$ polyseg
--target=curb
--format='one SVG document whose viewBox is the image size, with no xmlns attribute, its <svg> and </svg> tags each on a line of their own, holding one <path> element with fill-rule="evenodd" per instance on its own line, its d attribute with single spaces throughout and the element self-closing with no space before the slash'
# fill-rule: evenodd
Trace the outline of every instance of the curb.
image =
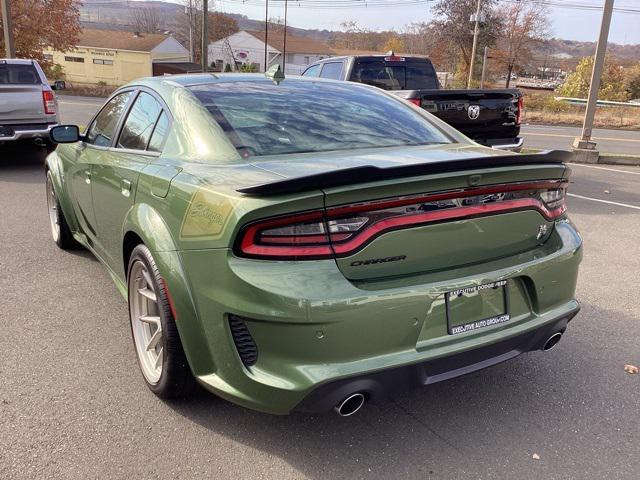
<svg viewBox="0 0 640 480">
<path fill-rule="evenodd" d="M 634 166 L 640 166 L 640 156 L 626 155 L 618 155 L 604 154 L 600 154 L 597 164 L 627 165 Z"/>
</svg>

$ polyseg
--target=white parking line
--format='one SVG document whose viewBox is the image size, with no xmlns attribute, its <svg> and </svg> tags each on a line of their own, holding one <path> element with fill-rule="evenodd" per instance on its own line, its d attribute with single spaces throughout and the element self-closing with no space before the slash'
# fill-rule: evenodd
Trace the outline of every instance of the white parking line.
<svg viewBox="0 0 640 480">
<path fill-rule="evenodd" d="M 580 167 L 596 169 L 622 173 L 640 175 L 640 171 L 636 172 L 612 168 L 595 166 L 576 163 L 571 163 L 571 167 L 576 166 L 580 166 Z"/>
<path fill-rule="evenodd" d="M 608 204 L 640 210 L 640 206 L 633 205 L 616 202 L 588 197 L 576 194 L 571 193 L 567 193 L 567 196 L 573 197 L 586 200 L 607 204 Z"/>
</svg>

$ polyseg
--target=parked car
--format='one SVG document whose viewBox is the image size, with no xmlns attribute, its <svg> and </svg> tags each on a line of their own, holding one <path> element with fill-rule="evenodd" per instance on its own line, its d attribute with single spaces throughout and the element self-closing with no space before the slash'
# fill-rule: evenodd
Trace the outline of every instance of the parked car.
<svg viewBox="0 0 640 480">
<path fill-rule="evenodd" d="M 0 59 L 0 144 L 19 142 L 26 142 L 33 143 L 51 150 L 54 145 L 50 142 L 49 133 L 50 129 L 59 123 L 57 102 L 55 94 L 39 64 L 35 60 L 12 59 Z"/>
<path fill-rule="evenodd" d="M 135 350 L 146 385 L 161 398 L 186 395 L 195 380 L 208 390 L 246 407 L 281 415 L 294 411 L 355 413 L 366 400 L 380 400 L 405 388 L 434 383 L 493 365 L 527 351 L 553 348 L 580 307 L 573 296 L 582 252 L 581 238 L 567 217 L 565 199 L 570 171 L 565 165 L 566 151 L 521 156 L 479 146 L 446 124 L 390 94 L 369 86 L 310 78 L 270 79 L 257 74 L 203 74 L 142 79 L 116 90 L 81 136 L 77 126 L 57 126 L 50 134 L 61 145 L 46 160 L 46 187 L 53 240 L 63 249 L 84 245 L 104 264 L 128 303 Z"/>
<path fill-rule="evenodd" d="M 449 90 L 441 89 L 434 67 L 428 58 L 416 56 L 398 56 L 391 52 L 386 55 L 378 55 L 331 57 L 312 64 L 303 72 L 303 76 L 310 76 L 363 83 L 387 90 L 428 111 L 480 144 L 500 149 L 519 151 L 523 144 L 523 139 L 519 137 L 523 97 L 518 89 L 477 89 L 467 90 L 457 89 Z"/>
</svg>

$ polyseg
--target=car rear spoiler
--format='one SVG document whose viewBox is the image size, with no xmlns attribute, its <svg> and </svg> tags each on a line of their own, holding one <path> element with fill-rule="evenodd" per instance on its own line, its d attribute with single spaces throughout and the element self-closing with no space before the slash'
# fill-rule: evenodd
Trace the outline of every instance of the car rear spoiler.
<svg viewBox="0 0 640 480">
<path fill-rule="evenodd" d="M 292 194 L 312 190 L 397 178 L 484 168 L 540 164 L 561 164 L 571 160 L 574 156 L 571 152 L 560 150 L 552 150 L 534 154 L 519 154 L 488 156 L 475 158 L 415 164 L 383 168 L 369 165 L 348 168 L 288 179 L 278 180 L 272 182 L 239 188 L 238 192 L 254 196 L 264 197 L 287 194 Z"/>
</svg>

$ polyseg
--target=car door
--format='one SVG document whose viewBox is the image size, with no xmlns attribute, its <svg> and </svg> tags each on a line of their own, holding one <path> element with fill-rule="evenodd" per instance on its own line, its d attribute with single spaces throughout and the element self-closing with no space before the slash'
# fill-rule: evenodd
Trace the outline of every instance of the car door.
<svg viewBox="0 0 640 480">
<path fill-rule="evenodd" d="M 132 93 L 132 91 L 117 94 L 107 102 L 91 122 L 84 136 L 83 141 L 73 145 L 68 148 L 65 155 L 61 156 L 74 210 L 82 231 L 91 246 L 95 245 L 97 235 L 96 228 L 96 220 L 94 212 L 92 194 L 92 183 L 93 165 L 99 162 L 108 149 L 115 134 L 117 126 Z"/>
<path fill-rule="evenodd" d="M 165 108 L 152 91 L 140 90 L 134 94 L 134 98 L 121 123 L 118 136 L 111 147 L 104 152 L 100 161 L 93 166 L 92 183 L 92 195 L 98 235 L 99 252 L 104 261 L 118 274 L 123 274 L 122 249 L 123 224 L 127 214 L 134 204 L 137 183 L 141 170 L 159 155 L 157 144 L 157 137 L 163 129 L 163 122 L 166 117 Z"/>
</svg>

